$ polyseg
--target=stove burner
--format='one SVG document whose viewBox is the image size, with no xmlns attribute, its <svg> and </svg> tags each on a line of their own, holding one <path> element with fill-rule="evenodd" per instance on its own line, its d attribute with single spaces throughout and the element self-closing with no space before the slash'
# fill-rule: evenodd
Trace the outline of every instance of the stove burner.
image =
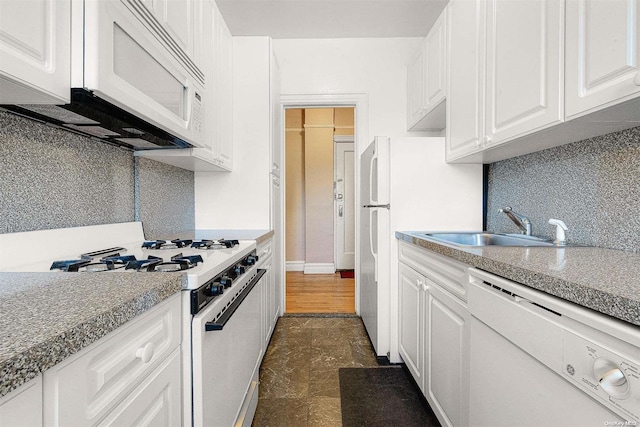
<svg viewBox="0 0 640 427">
<path fill-rule="evenodd" d="M 193 240 L 181 239 L 175 239 L 170 241 L 162 240 L 144 241 L 141 248 L 150 249 L 173 249 L 186 247 L 192 244 Z"/>
<path fill-rule="evenodd" d="M 208 240 L 204 239 L 199 241 L 196 241 L 191 244 L 191 247 L 201 249 L 211 250 L 212 249 L 219 249 L 232 248 L 240 243 L 238 240 L 225 240 L 224 238 L 219 240 Z"/>
<path fill-rule="evenodd" d="M 126 265 L 125 270 L 134 269 L 137 271 L 141 271 L 144 267 L 148 272 L 154 271 L 155 266 L 163 262 L 162 258 L 157 257 L 153 256 L 149 256 L 146 260 L 141 260 L 129 261 Z"/>
<path fill-rule="evenodd" d="M 112 270 L 125 266 L 128 262 L 136 260 L 135 256 L 131 255 L 120 256 L 120 253 L 116 253 L 111 256 L 104 257 L 96 262 L 89 254 L 83 254 L 79 260 L 75 260 L 55 261 L 50 268 L 50 270 L 59 269 L 66 272 L 77 272 L 83 269 L 88 272 L 96 272 Z M 116 265 L 120 265 L 120 267 L 116 267 Z"/>
<path fill-rule="evenodd" d="M 194 266 L 201 262 L 204 262 L 202 256 L 200 255 L 196 255 L 184 256 L 180 253 L 172 257 L 171 260 L 175 262 L 186 263 L 192 264 Z"/>
<path fill-rule="evenodd" d="M 105 262 L 91 263 L 84 266 L 86 272 L 101 272 L 105 271 L 114 270 L 115 268 L 114 262 L 106 261 Z"/>
<path fill-rule="evenodd" d="M 136 261 L 136 257 L 133 255 L 128 255 L 120 256 L 119 254 L 115 254 L 117 255 L 105 257 L 100 260 L 103 262 L 111 262 L 115 264 L 126 264 L 131 261 Z"/>
<path fill-rule="evenodd" d="M 79 260 L 72 260 L 54 261 L 51 266 L 50 270 L 58 269 L 67 272 L 77 272 L 80 268 L 90 264 L 92 259 L 81 259 Z"/>
</svg>

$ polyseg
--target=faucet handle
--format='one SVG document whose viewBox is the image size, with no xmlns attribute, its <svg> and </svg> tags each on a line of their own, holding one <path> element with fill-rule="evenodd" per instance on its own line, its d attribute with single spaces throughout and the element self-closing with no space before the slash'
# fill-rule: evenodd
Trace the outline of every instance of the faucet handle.
<svg viewBox="0 0 640 427">
<path fill-rule="evenodd" d="M 566 238 L 565 231 L 569 231 L 566 225 L 562 220 L 556 219 L 549 219 L 548 224 L 556 226 L 556 238 L 553 244 L 560 245 L 566 245 Z"/>
</svg>

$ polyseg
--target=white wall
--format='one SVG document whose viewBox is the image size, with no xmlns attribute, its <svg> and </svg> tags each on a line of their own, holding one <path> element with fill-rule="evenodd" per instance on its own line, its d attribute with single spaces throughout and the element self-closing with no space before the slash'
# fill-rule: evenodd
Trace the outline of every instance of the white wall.
<svg viewBox="0 0 640 427">
<path fill-rule="evenodd" d="M 406 63 L 420 46 L 422 38 L 369 38 L 365 39 L 280 39 L 272 41 L 281 72 L 281 94 L 290 94 L 365 93 L 368 95 L 368 127 L 367 131 L 369 139 L 376 135 L 395 136 L 436 136 L 440 133 L 428 132 L 406 132 L 406 125 Z M 357 147 L 358 156 L 367 146 Z"/>
<path fill-rule="evenodd" d="M 269 69 L 270 53 L 268 37 L 233 37 L 234 74 L 233 87 L 233 130 L 234 136 L 232 172 L 196 172 L 195 177 L 195 205 L 196 229 L 269 229 L 270 153 L 270 82 Z"/>
</svg>

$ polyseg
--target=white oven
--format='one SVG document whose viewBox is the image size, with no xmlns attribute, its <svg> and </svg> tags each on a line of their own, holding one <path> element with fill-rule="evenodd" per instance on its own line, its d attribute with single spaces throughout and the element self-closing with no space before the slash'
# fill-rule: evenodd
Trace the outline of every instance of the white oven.
<svg viewBox="0 0 640 427">
<path fill-rule="evenodd" d="M 176 37 L 168 32 L 150 8 L 153 4 L 140 0 L 85 0 L 83 8 L 73 8 L 73 30 L 72 87 L 89 89 L 94 94 L 196 147 L 203 147 L 202 117 L 204 106 L 204 76 L 183 48 L 175 42 Z M 136 147 L 135 136 L 128 141 L 121 141 Z M 78 21 L 83 22 L 82 29 L 77 25 Z"/>
<path fill-rule="evenodd" d="M 250 426 L 257 406 L 259 366 L 262 358 L 261 339 L 261 304 L 265 270 L 254 267 L 250 269 L 226 292 L 221 295 L 220 300 L 206 306 L 192 317 L 191 325 L 192 421 L 185 420 L 185 424 L 197 427 L 207 427 Z"/>
</svg>

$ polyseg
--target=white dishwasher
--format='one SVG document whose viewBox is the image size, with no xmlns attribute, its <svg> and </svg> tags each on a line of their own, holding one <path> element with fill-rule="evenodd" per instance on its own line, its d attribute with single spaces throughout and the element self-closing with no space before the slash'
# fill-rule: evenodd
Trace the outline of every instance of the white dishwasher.
<svg viewBox="0 0 640 427">
<path fill-rule="evenodd" d="M 470 269 L 470 281 L 468 305 L 471 314 L 470 373 L 470 395 L 469 418 L 471 426 L 599 426 L 640 426 L 640 327 L 626 323 L 477 269 Z"/>
</svg>

